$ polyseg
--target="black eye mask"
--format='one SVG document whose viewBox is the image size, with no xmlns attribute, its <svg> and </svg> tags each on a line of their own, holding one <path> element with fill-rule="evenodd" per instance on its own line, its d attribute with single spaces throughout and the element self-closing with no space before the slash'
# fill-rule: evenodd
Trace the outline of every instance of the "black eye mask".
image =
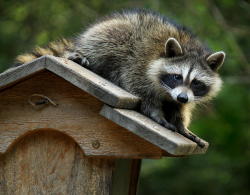
<svg viewBox="0 0 250 195">
<path fill-rule="evenodd" d="M 196 79 L 195 79 L 192 81 L 190 86 L 193 92 L 194 96 L 203 96 L 207 94 L 210 88 L 210 87 L 206 85 L 202 82 Z"/>
<path fill-rule="evenodd" d="M 183 80 L 182 75 L 176 74 L 163 74 L 165 75 L 161 75 L 161 82 L 168 86 L 169 87 L 173 89 L 174 88 L 182 84 L 183 84 Z"/>
</svg>

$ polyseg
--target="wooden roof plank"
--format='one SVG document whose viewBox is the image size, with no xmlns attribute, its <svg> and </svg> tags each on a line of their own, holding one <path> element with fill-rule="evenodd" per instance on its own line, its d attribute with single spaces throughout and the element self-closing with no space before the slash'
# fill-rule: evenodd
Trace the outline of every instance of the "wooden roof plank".
<svg viewBox="0 0 250 195">
<path fill-rule="evenodd" d="M 69 60 L 61 58 L 57 58 L 52 56 L 47 57 L 46 66 L 47 69 L 60 76 L 74 85 L 89 93 L 105 103 L 115 107 L 122 108 L 126 108 L 130 109 L 136 107 L 140 100 L 139 98 L 131 94 L 110 82 L 100 76 L 85 68 Z"/>
<path fill-rule="evenodd" d="M 69 60 L 52 56 L 43 56 L 31 62 L 8 70 L 0 74 L 0 89 L 4 87 L 20 80 L 41 70 L 46 69 L 63 78 L 71 83 L 76 86 L 92 95 L 107 104 L 115 107 L 122 108 L 126 108 L 131 109 L 136 107 L 140 101 L 140 99 L 117 86 L 91 71 Z"/>
<path fill-rule="evenodd" d="M 0 89 L 5 88 L 5 87 L 17 82 L 22 79 L 26 78 L 26 77 L 38 72 L 45 69 L 45 63 L 46 57 L 43 56 L 29 63 L 25 64 L 15 67 L 11 68 L 4 72 L 0 74 Z"/>
<path fill-rule="evenodd" d="M 208 142 L 204 148 L 197 147 L 197 144 L 177 133 L 171 131 L 163 127 L 157 123 L 145 116 L 137 112 L 132 110 L 122 109 L 113 108 L 106 105 L 104 105 L 100 113 L 103 116 L 134 133 L 140 137 L 154 144 L 164 150 L 173 155 L 187 155 L 194 154 L 205 153 L 208 147 Z"/>
</svg>

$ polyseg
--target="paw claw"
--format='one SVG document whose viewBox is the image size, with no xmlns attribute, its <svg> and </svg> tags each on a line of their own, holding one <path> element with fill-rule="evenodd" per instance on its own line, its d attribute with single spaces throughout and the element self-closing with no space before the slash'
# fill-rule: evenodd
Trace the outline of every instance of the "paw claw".
<svg viewBox="0 0 250 195">
<path fill-rule="evenodd" d="M 205 143 L 201 142 L 203 141 L 198 141 L 200 142 L 197 142 L 197 145 L 202 148 L 206 147 L 205 146 Z"/>
<path fill-rule="evenodd" d="M 68 59 L 73 61 L 83 66 L 88 66 L 89 64 L 89 62 L 86 57 L 81 56 L 79 53 L 75 52 L 71 54 L 68 58 Z"/>
<path fill-rule="evenodd" d="M 89 64 L 89 62 L 86 57 L 85 57 L 81 59 L 81 65 L 85 65 L 88 66 Z"/>
<path fill-rule="evenodd" d="M 191 133 L 184 129 L 179 129 L 178 132 L 185 137 L 196 143 L 198 146 L 202 148 L 205 147 L 205 143 L 199 138 L 195 135 Z"/>
</svg>

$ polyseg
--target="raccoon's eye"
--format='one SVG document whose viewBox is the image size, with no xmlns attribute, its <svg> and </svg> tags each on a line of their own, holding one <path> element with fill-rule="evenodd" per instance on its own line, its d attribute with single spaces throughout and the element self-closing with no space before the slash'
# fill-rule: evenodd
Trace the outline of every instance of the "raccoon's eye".
<svg viewBox="0 0 250 195">
<path fill-rule="evenodd" d="M 174 74 L 173 77 L 175 80 L 182 80 L 182 76 L 177 74 Z"/>
<path fill-rule="evenodd" d="M 165 74 L 161 76 L 161 82 L 162 82 L 169 87 L 173 89 L 174 88 L 177 86 L 182 84 L 183 82 L 182 76 L 177 74 Z"/>
<path fill-rule="evenodd" d="M 204 96 L 209 91 L 209 87 L 207 86 L 202 82 L 198 80 L 194 79 L 191 83 L 191 88 L 195 96 Z"/>
<path fill-rule="evenodd" d="M 192 81 L 192 85 L 196 86 L 200 86 L 204 84 L 203 83 L 195 79 Z"/>
</svg>

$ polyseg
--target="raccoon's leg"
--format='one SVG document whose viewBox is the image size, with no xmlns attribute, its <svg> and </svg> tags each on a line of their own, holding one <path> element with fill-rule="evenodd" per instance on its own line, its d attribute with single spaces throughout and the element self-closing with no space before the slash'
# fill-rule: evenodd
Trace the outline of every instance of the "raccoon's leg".
<svg viewBox="0 0 250 195">
<path fill-rule="evenodd" d="M 167 121 L 164 116 L 164 114 L 161 108 L 161 106 L 157 106 L 151 102 L 143 100 L 141 104 L 141 112 L 152 119 L 153 120 L 163 126 L 170 130 L 175 131 L 177 130 L 175 126 Z"/>
<path fill-rule="evenodd" d="M 72 52 L 67 53 L 66 58 L 75 62 L 83 66 L 89 66 L 89 62 L 87 58 L 83 56 L 79 53 L 76 51 Z"/>
<path fill-rule="evenodd" d="M 192 133 L 185 128 L 187 127 L 184 127 L 183 120 L 180 113 L 176 113 L 175 118 L 174 124 L 176 125 L 177 131 L 179 133 L 185 137 L 191 140 L 201 147 L 204 147 L 205 145 L 205 144 L 202 140 Z"/>
<path fill-rule="evenodd" d="M 198 137 L 189 131 L 185 128 L 180 128 L 179 130 L 178 128 L 178 133 L 179 133 L 184 136 L 196 143 L 197 143 L 197 145 L 203 148 L 205 145 L 205 143 Z"/>
<path fill-rule="evenodd" d="M 184 130 L 184 134 L 186 134 L 188 138 L 198 144 L 199 146 L 203 148 L 205 145 L 205 143 L 198 137 L 191 132 L 185 128 Z"/>
</svg>

